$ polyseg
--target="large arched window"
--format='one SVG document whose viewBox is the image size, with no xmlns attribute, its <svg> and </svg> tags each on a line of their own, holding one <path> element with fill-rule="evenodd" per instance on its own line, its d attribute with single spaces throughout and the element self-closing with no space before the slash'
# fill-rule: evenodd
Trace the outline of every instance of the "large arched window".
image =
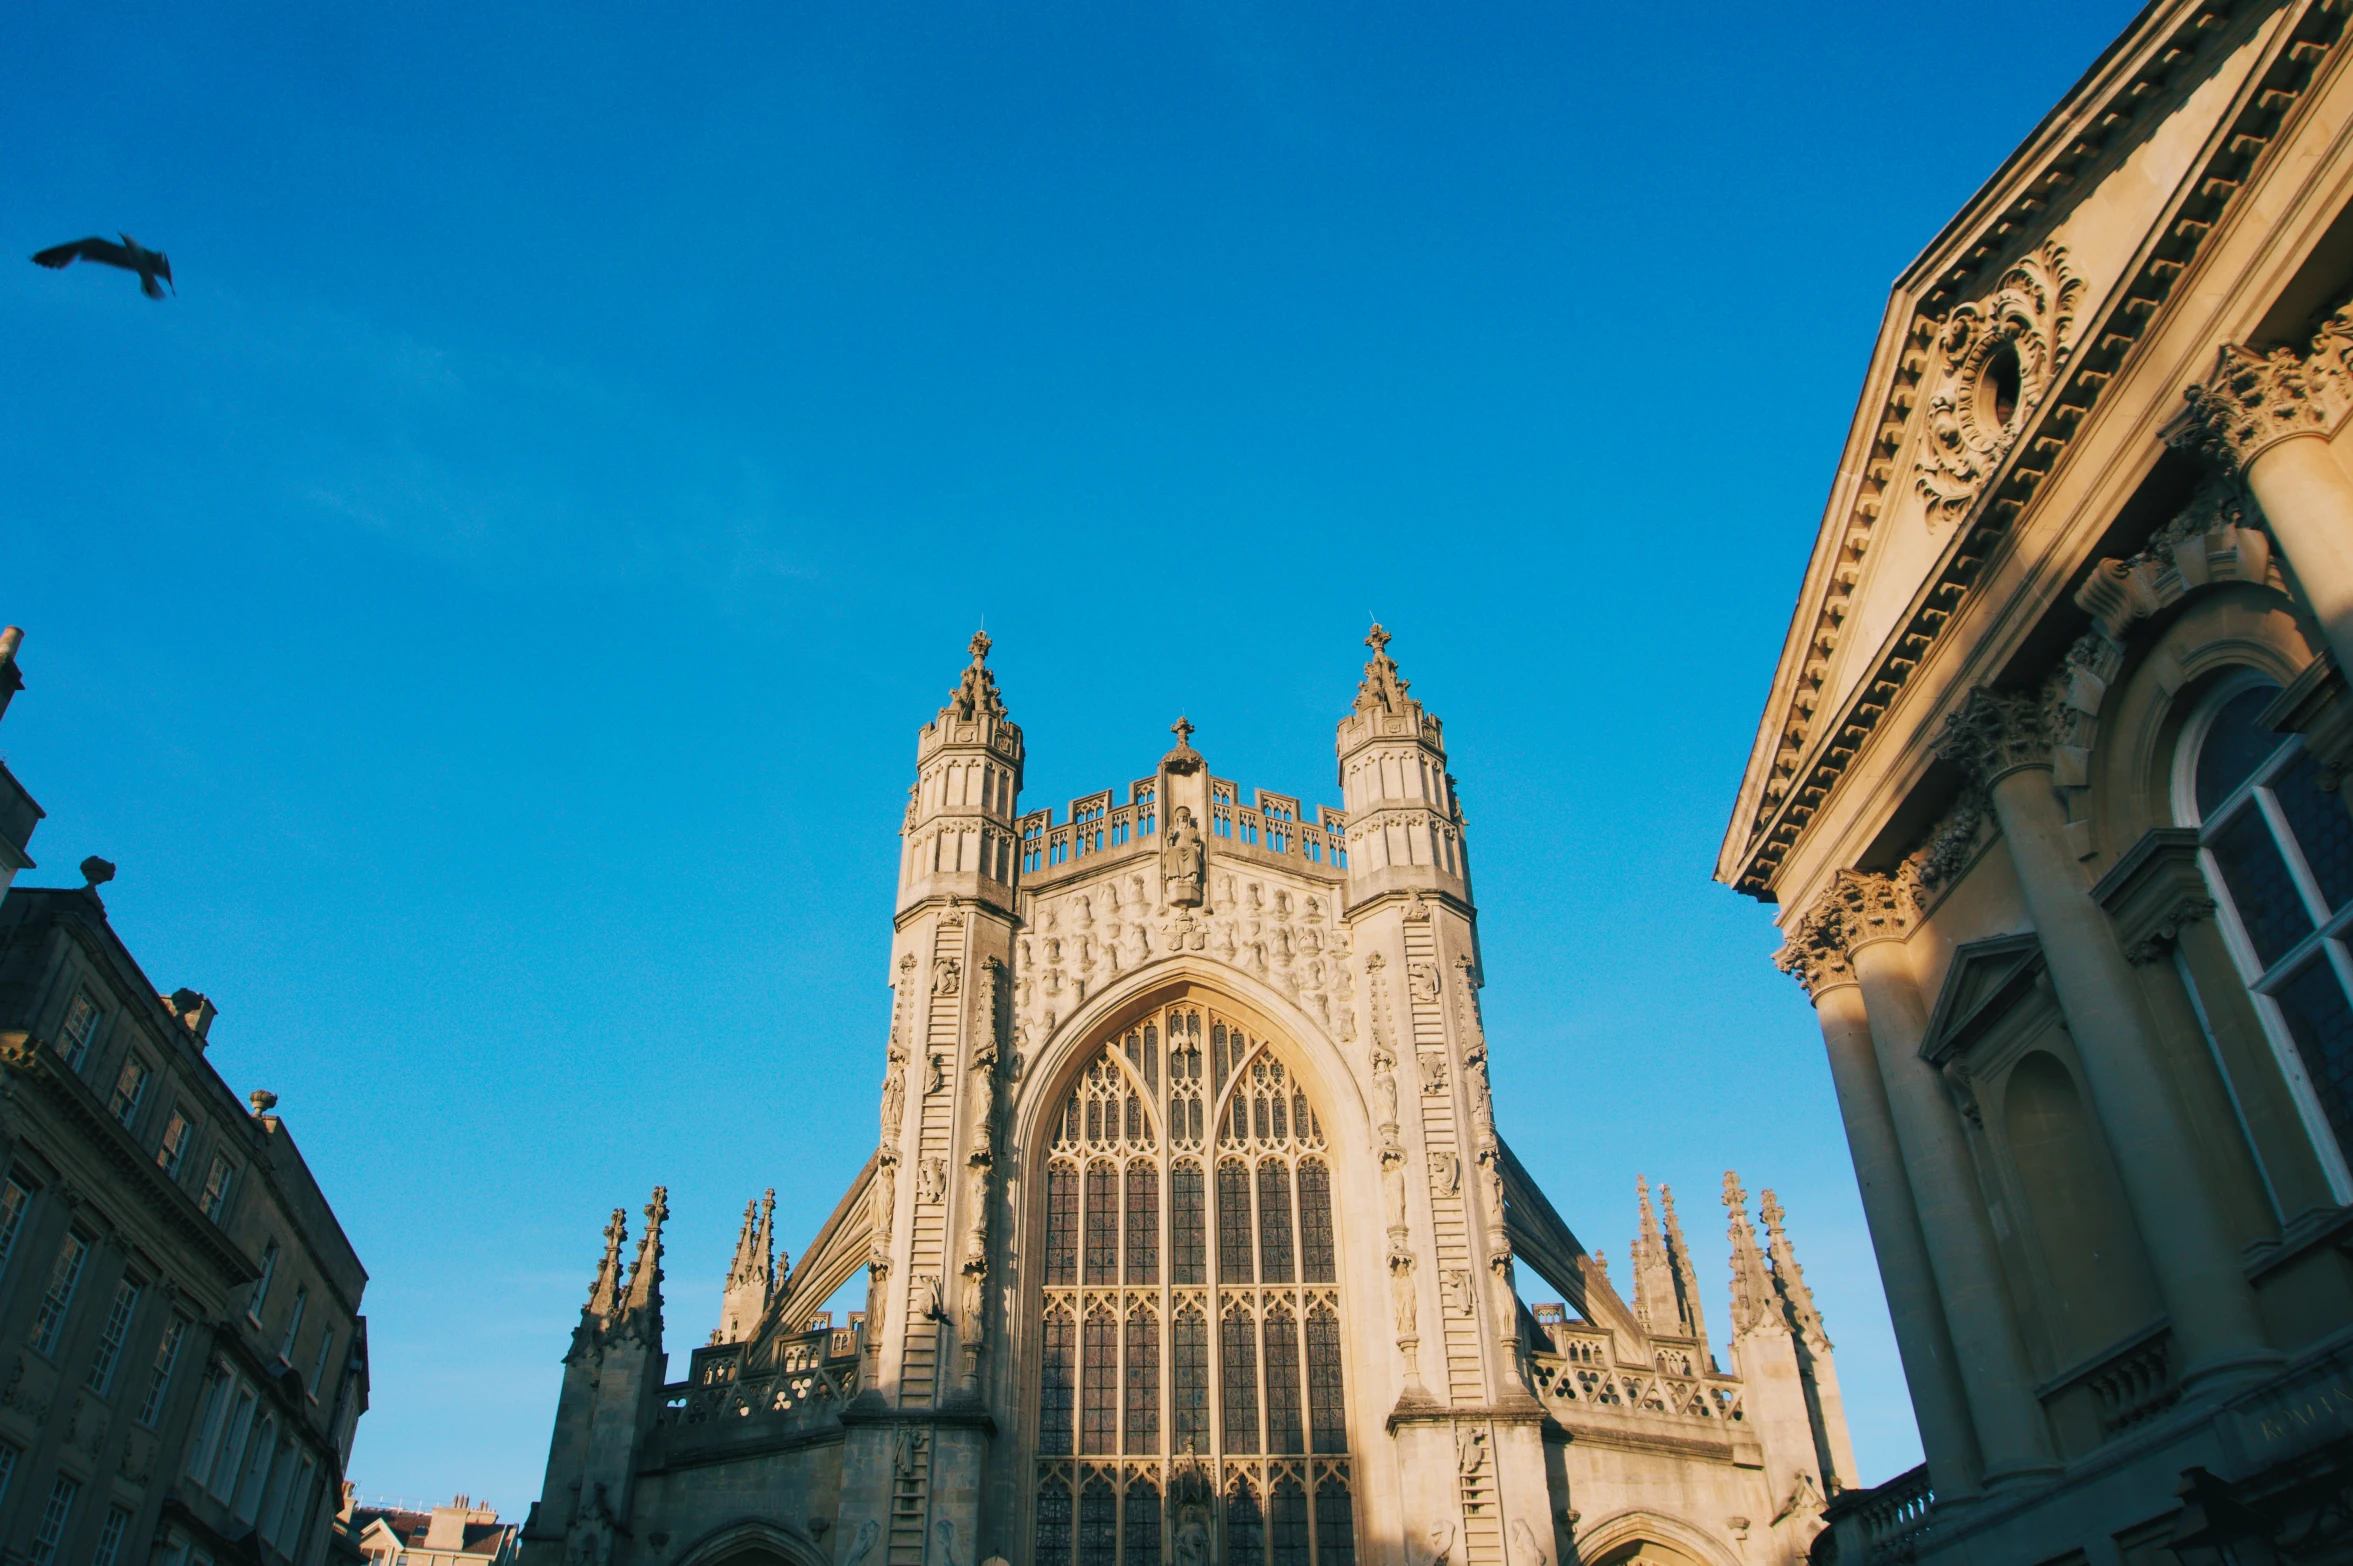
<svg viewBox="0 0 2353 1566">
<path fill-rule="evenodd" d="M 1034 1559 L 1038 1566 L 1163 1566 L 1196 1540 L 1230 1566 L 1355 1566 L 1331 1174 L 1322 1121 L 1277 1046 L 1208 1005 L 1188 1000 L 1131 1022 L 1097 1048 L 1051 1122 L 1036 1263 L 1042 1284 Z"/>
<path fill-rule="evenodd" d="M 2319 769 L 2299 739 L 2258 726 L 2257 717 L 2280 694 L 2277 686 L 2249 673 L 2219 686 L 2193 715 L 2179 743 L 2173 790 L 2176 817 L 2199 831 L 2202 864 L 2219 908 L 2219 924 L 2340 1193 L 2347 1193 L 2343 1149 L 2353 1148 L 2353 958 L 2353 815 L 2342 796 L 2318 788 Z"/>
</svg>

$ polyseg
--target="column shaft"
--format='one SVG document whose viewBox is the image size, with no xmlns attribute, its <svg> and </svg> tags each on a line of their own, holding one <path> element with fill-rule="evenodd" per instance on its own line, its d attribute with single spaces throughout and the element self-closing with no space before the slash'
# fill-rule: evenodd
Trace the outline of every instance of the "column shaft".
<svg viewBox="0 0 2353 1566">
<path fill-rule="evenodd" d="M 1892 938 L 1858 944 L 1851 953 L 1893 1125 L 1976 1431 L 1988 1489 L 2038 1478 L 2057 1468 L 2045 1415 L 2033 1392 L 2036 1380 L 2020 1340 L 2014 1305 L 1984 1210 L 1976 1169 L 1955 1111 L 1936 1069 L 1918 1055 L 1927 1020 L 1904 948 Z"/>
<path fill-rule="evenodd" d="M 2310 435 L 2281 441 L 2260 451 L 2245 469 L 2246 479 L 2325 634 L 2339 667 L 2353 672 L 2353 478 L 2343 470 L 2325 437 Z"/>
<path fill-rule="evenodd" d="M 1860 988 L 1848 982 L 1823 989 L 1814 997 L 1866 1215 L 1933 1484 L 1941 1505 L 1970 1500 L 1978 1494 L 1983 1461 L 1968 1411 L 1967 1398 L 1895 1131 Z"/>
<path fill-rule="evenodd" d="M 2065 841 L 2064 819 L 2046 767 L 2024 765 L 1994 779 L 1990 794 L 2062 1007 L 2182 1354 L 2185 1386 L 2191 1389 L 2276 1363 L 2278 1355 L 2266 1345 L 2255 1301 L 2212 1195 L 2203 1186 L 2187 1119 L 2152 1055 L 2153 1029 L 2112 925 L 2092 897 Z"/>
</svg>

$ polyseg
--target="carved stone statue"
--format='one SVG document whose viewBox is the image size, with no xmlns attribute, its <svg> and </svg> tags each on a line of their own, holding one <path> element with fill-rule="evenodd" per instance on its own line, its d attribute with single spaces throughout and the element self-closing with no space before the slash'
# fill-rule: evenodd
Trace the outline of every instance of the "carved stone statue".
<svg viewBox="0 0 2353 1566">
<path fill-rule="evenodd" d="M 943 996 L 958 995 L 961 985 L 961 960 L 954 957 L 942 957 L 935 960 L 934 967 L 933 994 Z"/>
<path fill-rule="evenodd" d="M 1172 907 L 1192 908 L 1202 906 L 1206 875 L 1206 854 L 1205 843 L 1188 807 L 1180 806 L 1175 810 L 1162 849 L 1162 872 L 1167 904 Z"/>
<path fill-rule="evenodd" d="M 946 1160 L 936 1157 L 926 1157 L 917 1164 L 917 1202 L 926 1205 L 935 1205 L 944 1200 L 946 1192 Z"/>
<path fill-rule="evenodd" d="M 1175 1566 L 1209 1566 L 1209 1536 L 1205 1521 L 1198 1508 L 1188 1508 L 1177 1527 L 1174 1543 Z"/>
<path fill-rule="evenodd" d="M 1425 1094 L 1441 1094 L 1445 1092 L 1447 1084 L 1446 1060 L 1443 1054 L 1433 1052 L 1421 1052 L 1417 1058 L 1421 1078 L 1422 1090 Z"/>
<path fill-rule="evenodd" d="M 1418 1332 L 1418 1314 L 1413 1279 L 1413 1259 L 1408 1255 L 1393 1252 L 1389 1259 L 1394 1330 L 1401 1340 L 1414 1339 Z"/>
<path fill-rule="evenodd" d="M 1459 1187 L 1460 1169 L 1459 1156 L 1453 1152 L 1433 1151 L 1426 1154 L 1430 1184 L 1433 1195 L 1442 1197 L 1455 1195 Z"/>
<path fill-rule="evenodd" d="M 1474 1314 L 1474 1301 L 1469 1272 L 1458 1269 L 1448 1269 L 1441 1272 L 1441 1286 L 1449 1313 L 1467 1316 Z"/>
</svg>

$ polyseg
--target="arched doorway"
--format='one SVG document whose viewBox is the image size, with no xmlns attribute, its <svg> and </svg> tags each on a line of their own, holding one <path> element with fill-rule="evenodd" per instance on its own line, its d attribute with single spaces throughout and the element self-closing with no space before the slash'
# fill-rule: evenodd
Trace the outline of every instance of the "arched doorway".
<svg viewBox="0 0 2353 1566">
<path fill-rule="evenodd" d="M 1078 1051 L 1080 1064 L 1041 1138 L 1042 1221 L 1033 1229 L 1032 1266 L 1039 1281 L 1038 1436 L 1032 1541 L 1036 1566 L 1148 1566 L 1194 1557 L 1220 1538 L 1226 1566 L 1354 1566 L 1354 1522 L 1342 1364 L 1342 1313 L 1330 1158 L 1320 1113 L 1300 1079 L 1290 1045 L 1210 996 L 1188 996 L 1132 1017 Z"/>
</svg>

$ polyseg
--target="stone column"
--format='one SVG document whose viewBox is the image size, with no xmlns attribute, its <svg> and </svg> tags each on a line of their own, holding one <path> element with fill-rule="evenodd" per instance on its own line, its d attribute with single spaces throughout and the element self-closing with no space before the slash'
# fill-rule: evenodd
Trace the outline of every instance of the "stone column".
<svg viewBox="0 0 2353 1566">
<path fill-rule="evenodd" d="M 1911 890 L 1892 876 L 1841 872 L 1831 894 L 1845 902 L 1850 954 L 1893 1127 L 1981 1453 L 1983 1484 L 1992 1491 L 2041 1480 L 2058 1466 L 2016 1320 L 2014 1303 L 1985 1210 L 1974 1160 L 1940 1073 L 1919 1055 L 1928 1019 L 1903 941 L 1915 918 Z"/>
<path fill-rule="evenodd" d="M 2185 1392 L 2259 1373 L 2280 1359 L 2265 1341 L 2257 1307 L 2214 1195 L 2204 1187 L 2188 1115 L 2168 1086 L 2153 1028 L 2113 926 L 2093 898 L 2066 840 L 2064 815 L 2052 783 L 2046 712 L 2056 701 L 2033 693 L 1999 694 L 1980 686 L 1950 719 L 1939 751 L 1972 772 L 1990 796 L 2061 1006 L 2183 1356 Z"/>
<path fill-rule="evenodd" d="M 1960 1372 L 1878 1066 L 1863 996 L 1848 959 L 1840 902 L 1832 896 L 1802 918 L 1776 962 L 1808 988 L 1817 1011 L 1867 1220 L 1938 1505 L 1965 1505 L 1978 1497 L 1984 1467 Z"/>
<path fill-rule="evenodd" d="M 2353 338 L 2341 318 L 2324 327 L 2308 358 L 2283 347 L 2263 356 L 2239 345 L 2224 345 L 2209 383 L 2188 389 L 2190 413 L 2176 440 L 2241 473 L 2319 623 L 2339 667 L 2353 672 L 2353 481 L 2331 451 L 2329 438 L 2349 400 L 2344 350 Z"/>
</svg>

